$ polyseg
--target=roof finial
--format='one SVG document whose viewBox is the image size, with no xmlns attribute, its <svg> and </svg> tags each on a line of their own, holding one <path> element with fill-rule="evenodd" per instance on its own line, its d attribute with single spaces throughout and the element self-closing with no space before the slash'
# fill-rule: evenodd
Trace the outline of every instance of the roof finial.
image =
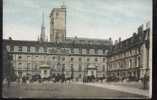
<svg viewBox="0 0 157 100">
<path fill-rule="evenodd" d="M 63 0 L 61 7 L 61 8 L 65 8 L 65 4 Z"/>
</svg>

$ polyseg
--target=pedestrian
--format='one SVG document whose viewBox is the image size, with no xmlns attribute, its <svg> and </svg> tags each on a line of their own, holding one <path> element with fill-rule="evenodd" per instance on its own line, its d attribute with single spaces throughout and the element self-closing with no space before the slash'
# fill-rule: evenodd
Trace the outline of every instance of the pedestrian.
<svg viewBox="0 0 157 100">
<path fill-rule="evenodd" d="M 8 85 L 7 86 L 9 89 L 10 85 L 10 78 L 8 77 L 7 81 L 8 79 Z"/>
<path fill-rule="evenodd" d="M 144 87 L 142 88 L 147 89 L 148 88 L 147 84 L 148 86 L 148 76 L 145 74 L 143 78 L 143 85 Z"/>
</svg>

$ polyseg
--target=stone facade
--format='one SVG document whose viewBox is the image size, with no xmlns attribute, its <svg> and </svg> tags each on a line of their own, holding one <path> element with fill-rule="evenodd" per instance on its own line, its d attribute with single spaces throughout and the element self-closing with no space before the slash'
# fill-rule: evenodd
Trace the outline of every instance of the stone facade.
<svg viewBox="0 0 157 100">
<path fill-rule="evenodd" d="M 148 28 L 144 30 L 143 31 L 143 26 L 140 26 L 138 32 L 139 33 L 134 33 L 133 36 L 123 41 L 119 41 L 119 43 L 115 44 L 112 48 L 112 49 L 109 53 L 107 59 L 108 57 L 108 76 L 116 77 L 117 78 L 122 80 L 125 79 L 130 79 L 131 77 L 135 79 L 135 80 L 139 80 L 144 77 L 145 74 L 148 74 L 149 76 L 149 63 L 148 58 L 149 60 L 149 39 L 150 29 Z"/>
<path fill-rule="evenodd" d="M 150 28 L 143 30 L 143 27 L 140 26 L 137 33 L 134 33 L 133 36 L 123 41 L 119 40 L 119 43 L 113 44 L 111 38 L 104 40 L 98 39 L 78 38 L 66 37 L 66 9 L 63 5 L 61 8 L 54 8 L 50 15 L 50 42 L 44 41 L 29 41 L 6 39 L 3 40 L 3 48 L 7 49 L 8 54 L 12 55 L 13 59 L 13 65 L 15 72 L 18 77 L 29 76 L 40 74 L 40 66 L 44 64 L 48 65 L 50 68 L 50 75 L 59 74 L 65 74 L 65 77 L 70 77 L 71 75 L 75 79 L 83 79 L 83 77 L 92 74 L 96 77 L 115 77 L 119 79 L 128 79 L 133 76 L 137 80 L 141 79 L 148 71 L 149 74 L 149 66 L 148 68 L 149 62 L 148 58 L 149 56 L 149 42 Z"/>
<path fill-rule="evenodd" d="M 68 75 L 68 73 L 72 71 L 73 68 L 74 76 L 76 78 L 82 78 L 86 72 L 88 67 L 88 66 L 92 65 L 98 67 L 97 72 L 98 76 L 105 75 L 107 70 L 107 63 L 106 65 L 107 57 L 106 59 L 107 51 L 111 48 L 112 44 L 110 40 L 105 40 L 103 44 L 98 43 L 88 44 L 76 43 L 75 39 L 72 40 L 67 42 L 54 43 L 56 42 L 49 42 L 29 41 L 9 40 L 4 40 L 4 45 L 9 53 L 10 54 L 12 54 L 13 58 L 13 65 L 15 69 L 17 75 L 21 77 L 26 76 L 26 74 L 29 74 L 30 76 L 41 72 L 39 70 L 40 65 L 45 64 L 49 65 L 51 69 L 51 74 L 60 74 L 64 73 Z M 83 41 L 89 41 L 89 39 L 87 39 Z M 95 42 L 94 40 L 90 40 L 91 42 Z"/>
</svg>

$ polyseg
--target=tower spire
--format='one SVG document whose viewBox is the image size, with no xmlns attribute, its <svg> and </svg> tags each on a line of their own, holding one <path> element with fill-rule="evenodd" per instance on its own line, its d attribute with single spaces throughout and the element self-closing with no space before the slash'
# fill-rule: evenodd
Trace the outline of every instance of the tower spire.
<svg viewBox="0 0 157 100">
<path fill-rule="evenodd" d="M 44 27 L 44 12 L 42 12 L 42 27 Z"/>
<path fill-rule="evenodd" d="M 40 41 L 45 41 L 45 32 L 44 19 L 44 12 L 42 12 L 42 21 L 41 28 Z"/>
</svg>

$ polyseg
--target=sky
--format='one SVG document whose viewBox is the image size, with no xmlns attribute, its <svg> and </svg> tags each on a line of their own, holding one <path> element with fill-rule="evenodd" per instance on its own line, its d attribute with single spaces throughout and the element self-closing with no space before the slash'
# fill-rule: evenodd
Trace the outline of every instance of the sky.
<svg viewBox="0 0 157 100">
<path fill-rule="evenodd" d="M 44 17 L 46 30 L 46 34 L 49 40 L 50 31 L 49 33 L 50 26 L 49 23 L 50 23 L 50 19 L 49 17 L 50 13 L 53 8 L 57 8 L 61 6 L 64 3 L 67 9 L 67 14 L 66 18 L 67 23 L 66 30 L 67 37 L 73 37 L 77 36 L 78 37 L 93 38 L 104 39 L 108 39 L 111 37 L 113 41 L 118 39 L 120 36 L 122 40 L 123 40 L 132 36 L 133 32 L 137 32 L 137 28 L 142 24 L 144 24 L 148 21 L 152 21 L 152 0 L 3 0 L 3 38 L 7 39 L 11 37 L 15 40 L 37 40 L 38 36 L 40 35 L 42 19 L 42 12 L 44 12 Z"/>
</svg>

